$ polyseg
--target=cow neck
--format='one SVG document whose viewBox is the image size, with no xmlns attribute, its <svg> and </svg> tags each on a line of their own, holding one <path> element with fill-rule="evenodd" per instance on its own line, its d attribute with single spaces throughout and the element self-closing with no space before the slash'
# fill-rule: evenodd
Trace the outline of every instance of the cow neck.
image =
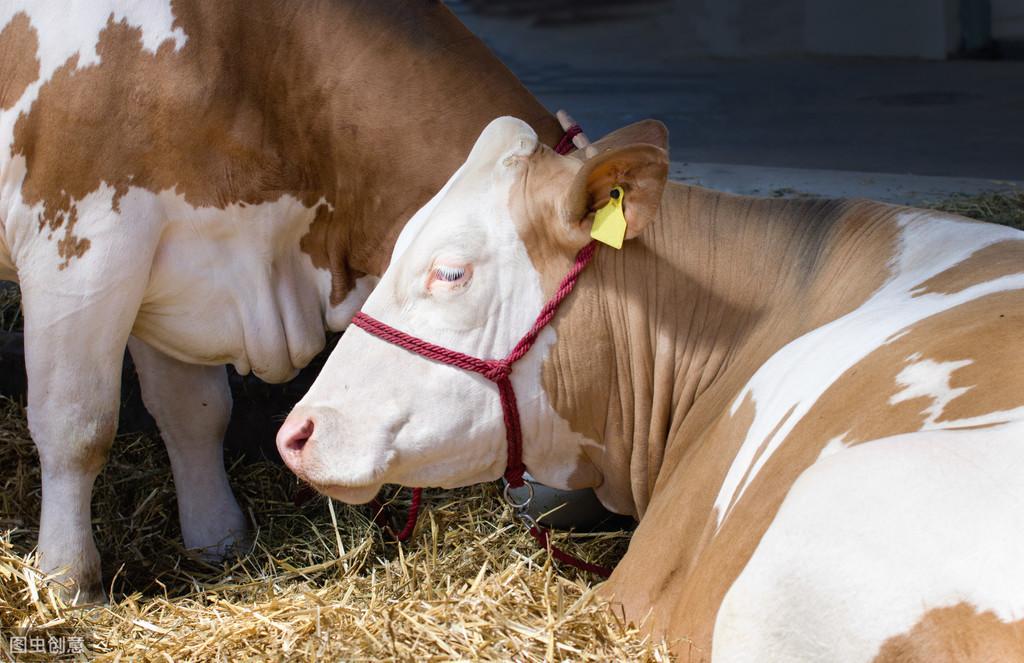
<svg viewBox="0 0 1024 663">
<path fill-rule="evenodd" d="M 390 250 L 408 219 L 439 190 L 465 158 L 483 128 L 497 116 L 513 116 L 528 122 L 546 145 L 555 145 L 564 134 L 557 120 L 517 79 L 442 3 L 387 2 L 353 3 L 326 12 L 316 23 L 304 22 L 311 34 L 302 37 L 316 46 L 309 49 L 310 70 L 329 73 L 326 80 L 292 84 L 305 92 L 293 94 L 291 113 L 297 118 L 317 108 L 305 138 L 311 161 L 323 161 L 317 172 L 330 173 L 323 189 L 332 191 L 319 210 L 303 246 L 317 267 L 330 271 L 334 280 L 331 301 L 335 305 L 349 288 L 352 275 L 382 274 L 390 259 Z"/>
<path fill-rule="evenodd" d="M 720 445 L 707 450 L 708 432 L 734 417 L 730 406 L 757 369 L 787 343 L 853 309 L 882 284 L 891 247 L 883 218 L 859 212 L 864 203 L 746 198 L 670 182 L 666 187 L 659 215 L 640 236 L 616 252 L 602 252 L 592 267 L 596 286 L 579 293 L 580 301 L 555 320 L 559 341 L 541 367 L 542 386 L 557 414 L 575 431 L 596 443 L 582 449 L 603 476 L 597 495 L 613 510 L 642 517 L 667 474 L 684 465 L 689 482 L 704 485 L 712 500 L 723 478 L 705 466 L 689 466 L 696 457 L 730 458 L 736 450 Z M 695 512 L 708 513 L 711 505 L 692 505 Z"/>
</svg>

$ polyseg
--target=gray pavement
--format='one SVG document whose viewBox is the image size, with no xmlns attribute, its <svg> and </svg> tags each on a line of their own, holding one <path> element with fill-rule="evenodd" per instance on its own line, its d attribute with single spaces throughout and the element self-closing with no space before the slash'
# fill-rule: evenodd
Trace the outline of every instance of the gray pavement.
<svg viewBox="0 0 1024 663">
<path fill-rule="evenodd" d="M 902 204 L 919 206 L 944 201 L 954 194 L 1013 193 L 1024 194 L 1024 181 L 940 176 L 928 176 L 820 169 L 804 169 L 734 164 L 673 162 L 670 171 L 671 179 L 718 190 L 752 196 L 791 197 L 816 196 L 823 197 L 864 198 Z"/>
<path fill-rule="evenodd" d="M 870 59 L 813 59 L 703 60 L 687 57 L 685 48 L 643 22 L 540 23 L 519 17 L 483 16 L 461 3 L 451 5 L 549 108 L 567 108 L 581 123 L 592 138 L 636 120 L 654 116 L 669 125 L 674 174 L 720 188 L 767 195 L 779 188 L 807 189 L 830 195 L 841 191 L 904 202 L 936 197 L 955 190 L 965 192 L 1020 187 L 1024 181 L 1024 62 L 967 60 L 943 62 Z M 878 173 L 917 178 L 884 177 Z"/>
</svg>

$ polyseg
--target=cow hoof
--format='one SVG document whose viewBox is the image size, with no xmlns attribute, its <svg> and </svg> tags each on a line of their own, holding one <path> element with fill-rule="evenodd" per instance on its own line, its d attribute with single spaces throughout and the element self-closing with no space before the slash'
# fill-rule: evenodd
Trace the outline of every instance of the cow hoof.
<svg viewBox="0 0 1024 663">
<path fill-rule="evenodd" d="M 66 604 L 81 605 L 106 603 L 107 596 L 103 588 L 100 559 L 95 547 L 86 545 L 76 546 L 74 541 L 54 545 L 46 539 L 41 538 L 39 550 L 38 569 L 43 575 L 41 579 L 49 591 L 60 598 Z M 91 536 L 84 543 L 92 544 Z M 73 553 L 78 548 L 78 554 Z"/>
<path fill-rule="evenodd" d="M 108 603 L 108 597 L 102 586 L 101 582 L 97 579 L 79 582 L 65 574 L 50 577 L 48 581 L 48 589 L 62 600 L 65 604 L 77 606 L 98 605 L 104 605 Z"/>
<path fill-rule="evenodd" d="M 247 555 L 252 545 L 252 540 L 246 531 L 233 530 L 218 540 L 206 543 L 186 542 L 186 547 L 190 553 L 206 562 L 218 562 Z"/>
<path fill-rule="evenodd" d="M 192 553 L 204 561 L 218 562 L 223 560 L 246 555 L 251 547 L 251 539 L 248 533 L 247 523 L 240 509 L 235 508 L 227 517 L 219 519 L 215 522 L 205 522 L 202 527 L 183 528 L 183 537 L 186 548 Z"/>
<path fill-rule="evenodd" d="M 109 604 L 109 598 L 107 594 L 100 585 L 95 585 L 88 588 L 77 588 L 73 591 L 63 590 L 66 602 L 78 606 L 97 605 L 97 606 Z"/>
<path fill-rule="evenodd" d="M 204 562 L 218 564 L 222 562 L 236 559 L 245 556 L 249 551 L 251 543 L 248 538 L 244 537 L 237 540 L 225 541 L 225 543 L 206 547 L 189 547 L 188 550 L 189 555 Z"/>
</svg>

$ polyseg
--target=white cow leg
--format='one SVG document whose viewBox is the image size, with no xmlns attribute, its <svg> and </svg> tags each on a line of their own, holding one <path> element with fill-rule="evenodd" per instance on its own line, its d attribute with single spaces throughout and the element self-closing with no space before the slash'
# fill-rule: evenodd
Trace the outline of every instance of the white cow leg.
<svg viewBox="0 0 1024 663">
<path fill-rule="evenodd" d="M 42 480 L 42 502 L 38 548 L 40 568 L 67 587 L 66 596 L 70 598 L 78 594 L 80 602 L 101 602 L 104 598 L 101 577 L 100 558 L 91 531 L 91 499 L 93 483 L 106 461 L 116 422 L 116 407 L 84 425 L 80 435 L 68 430 L 61 431 L 59 426 L 43 426 L 33 414 L 50 409 L 45 406 L 29 405 L 30 427 L 40 455 Z M 50 442 L 61 439 L 73 441 L 62 449 Z"/>
<path fill-rule="evenodd" d="M 117 427 L 121 370 L 126 336 L 109 327 L 105 328 L 85 313 L 42 322 L 34 313 L 41 307 L 27 291 L 25 295 L 26 327 L 25 342 L 28 383 L 28 425 L 40 456 L 42 487 L 42 500 L 38 549 L 40 568 L 66 586 L 68 598 L 79 592 L 80 601 L 91 602 L 103 600 L 100 560 L 91 529 L 91 497 L 93 484 L 106 461 Z"/>
<path fill-rule="evenodd" d="M 133 336 L 128 343 L 140 380 L 144 403 L 156 421 L 168 451 L 175 483 L 181 529 L 186 547 L 200 551 L 206 558 L 219 559 L 246 546 L 246 520 L 231 490 L 223 461 L 223 441 L 233 405 L 224 366 L 202 366 L 183 363 L 160 352 Z"/>
</svg>

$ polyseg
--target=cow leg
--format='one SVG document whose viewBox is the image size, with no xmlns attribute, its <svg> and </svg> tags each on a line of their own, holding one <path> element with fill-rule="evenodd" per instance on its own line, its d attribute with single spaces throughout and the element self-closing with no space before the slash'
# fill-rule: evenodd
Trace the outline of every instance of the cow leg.
<svg viewBox="0 0 1024 663">
<path fill-rule="evenodd" d="M 90 602 L 102 599 L 100 558 L 91 531 L 91 497 L 93 484 L 105 463 L 117 428 L 121 374 L 125 344 L 139 301 L 127 287 L 123 296 L 69 297 L 55 289 L 37 289 L 23 282 L 23 305 L 25 313 L 25 351 L 28 382 L 28 425 L 40 457 L 42 496 L 38 550 L 40 568 L 68 587 L 66 594 Z"/>
<path fill-rule="evenodd" d="M 222 444 L 229 421 L 232 404 L 226 371 L 223 366 L 202 366 L 183 363 L 160 352 L 133 336 L 128 343 L 140 380 L 144 403 L 156 421 L 168 451 L 175 484 L 182 535 L 187 548 L 198 550 L 207 558 L 218 559 L 245 545 L 247 525 L 246 520 L 231 490 L 224 466 Z"/>
</svg>

